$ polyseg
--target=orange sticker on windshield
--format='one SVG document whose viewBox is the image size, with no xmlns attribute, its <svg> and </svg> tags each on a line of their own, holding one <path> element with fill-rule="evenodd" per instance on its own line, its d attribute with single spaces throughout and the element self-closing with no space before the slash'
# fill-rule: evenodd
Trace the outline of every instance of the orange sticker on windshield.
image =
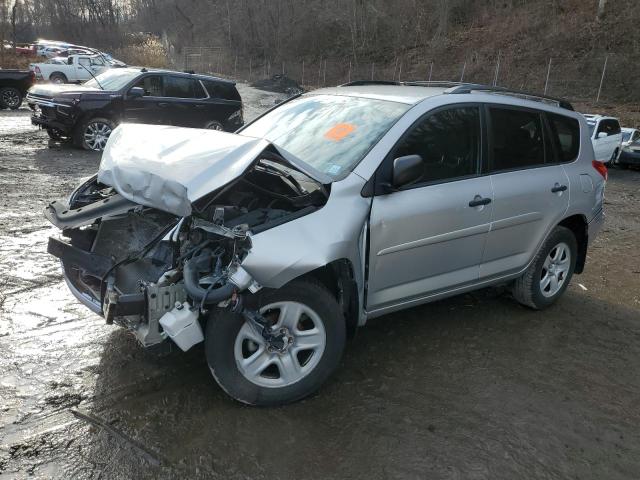
<svg viewBox="0 0 640 480">
<path fill-rule="evenodd" d="M 334 126 L 326 132 L 324 136 L 328 139 L 334 141 L 340 141 L 342 140 L 356 130 L 357 127 L 355 125 L 348 123 L 339 123 Z"/>
</svg>

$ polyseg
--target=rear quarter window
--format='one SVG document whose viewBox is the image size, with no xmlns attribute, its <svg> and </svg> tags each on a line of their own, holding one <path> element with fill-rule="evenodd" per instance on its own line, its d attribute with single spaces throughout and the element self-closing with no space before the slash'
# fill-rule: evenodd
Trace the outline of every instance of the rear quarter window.
<svg viewBox="0 0 640 480">
<path fill-rule="evenodd" d="M 570 162 L 576 159 L 578 155 L 580 144 L 580 128 L 579 123 L 576 119 L 556 114 L 548 114 L 550 124 L 552 132 L 552 139 L 554 142 L 561 162 Z"/>
<path fill-rule="evenodd" d="M 212 80 L 202 80 L 203 84 L 207 90 L 211 98 L 216 98 L 228 100 L 240 101 L 241 99 L 235 85 L 228 83 L 224 82 L 220 82 Z"/>
</svg>

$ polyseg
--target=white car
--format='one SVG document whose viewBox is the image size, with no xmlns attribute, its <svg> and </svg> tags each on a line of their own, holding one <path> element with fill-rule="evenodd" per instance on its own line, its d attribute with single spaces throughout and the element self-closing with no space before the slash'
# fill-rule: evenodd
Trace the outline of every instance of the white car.
<svg viewBox="0 0 640 480">
<path fill-rule="evenodd" d="M 633 143 L 637 142 L 640 138 L 640 130 L 633 128 L 622 128 L 622 148 L 627 147 Z"/>
<path fill-rule="evenodd" d="M 617 118 L 597 115 L 584 114 L 588 124 L 596 160 L 606 163 L 612 162 L 616 162 L 621 151 L 622 145 L 622 134 L 620 125 Z"/>
<path fill-rule="evenodd" d="M 59 84 L 83 82 L 93 78 L 112 66 L 100 55 L 71 55 L 66 59 L 66 63 L 61 64 L 57 62 L 53 63 L 48 62 L 31 64 L 29 69 L 34 72 L 37 79 Z"/>
<path fill-rule="evenodd" d="M 42 56 L 48 58 L 53 58 L 59 55 L 63 50 L 62 48 L 56 47 L 47 47 L 43 49 L 42 48 L 40 56 Z"/>
</svg>

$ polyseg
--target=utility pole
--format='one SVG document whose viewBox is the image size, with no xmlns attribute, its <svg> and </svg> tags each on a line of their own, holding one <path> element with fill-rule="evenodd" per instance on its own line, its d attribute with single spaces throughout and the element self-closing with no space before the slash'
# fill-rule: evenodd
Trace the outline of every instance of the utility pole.
<svg viewBox="0 0 640 480">
<path fill-rule="evenodd" d="M 545 82 L 544 90 L 544 94 L 546 95 L 548 90 L 548 85 L 550 74 L 551 64 L 552 60 L 550 56 L 549 60 L 547 74 Z"/>
<path fill-rule="evenodd" d="M 599 0 L 598 5 L 597 14 L 597 18 L 598 20 L 602 19 L 605 13 L 606 6 L 607 0 Z"/>
<path fill-rule="evenodd" d="M 501 52 L 499 49 L 494 77 L 493 86 L 497 86 L 498 76 L 499 76 L 500 62 Z"/>
<path fill-rule="evenodd" d="M 606 70 L 608 61 L 608 55 L 606 55 L 600 82 L 597 95 L 596 102 L 599 102 L 601 92 L 605 75 Z"/>
<path fill-rule="evenodd" d="M 12 8 L 11 23 L 12 27 L 13 45 L 13 51 L 14 57 L 16 54 L 16 42 L 17 38 L 16 31 L 16 20 L 18 4 L 18 0 L 15 0 L 14 4 Z"/>
</svg>

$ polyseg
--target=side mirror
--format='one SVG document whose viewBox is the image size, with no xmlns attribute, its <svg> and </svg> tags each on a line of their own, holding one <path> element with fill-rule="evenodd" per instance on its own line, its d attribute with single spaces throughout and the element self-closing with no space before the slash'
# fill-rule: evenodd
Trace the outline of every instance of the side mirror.
<svg viewBox="0 0 640 480">
<path fill-rule="evenodd" d="M 132 87 L 129 91 L 128 95 L 130 99 L 131 98 L 140 98 L 144 96 L 145 92 L 143 88 L 139 87 Z"/>
<path fill-rule="evenodd" d="M 392 182 L 392 186 L 396 189 L 416 182 L 423 176 L 425 165 L 421 155 L 409 155 L 394 159 L 393 163 Z"/>
<path fill-rule="evenodd" d="M 609 135 L 605 132 L 600 132 L 598 133 L 596 138 L 599 139 L 607 137 Z"/>
</svg>

